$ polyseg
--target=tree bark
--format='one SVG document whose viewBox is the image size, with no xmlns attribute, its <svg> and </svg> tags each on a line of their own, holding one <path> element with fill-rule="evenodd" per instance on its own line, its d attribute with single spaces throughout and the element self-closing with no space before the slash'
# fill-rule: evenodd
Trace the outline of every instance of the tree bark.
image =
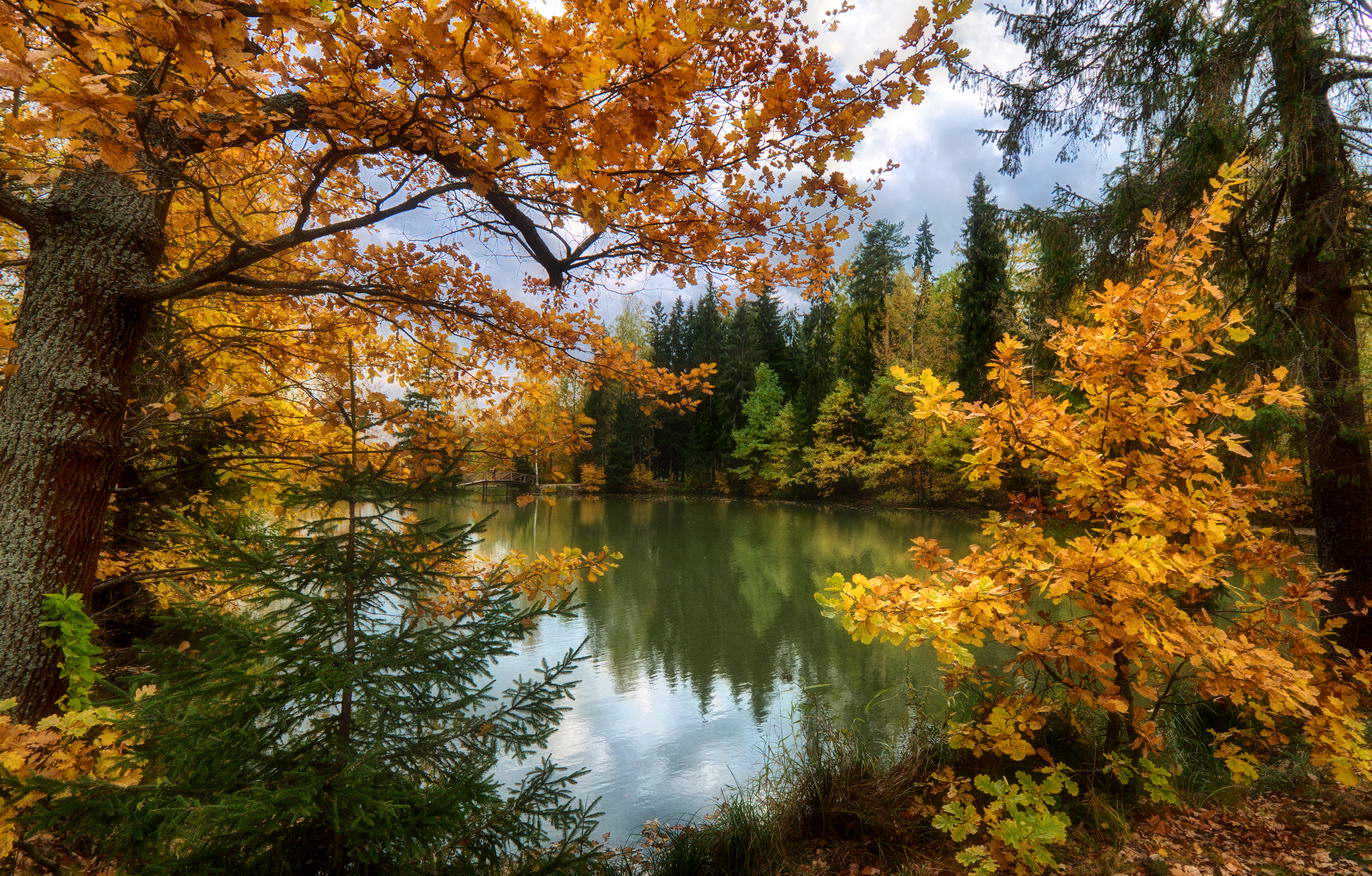
<svg viewBox="0 0 1372 876">
<path fill-rule="evenodd" d="M 56 655 L 40 625 L 42 594 L 63 591 L 89 594 L 101 546 L 104 522 L 123 454 L 123 427 L 135 358 L 149 320 L 150 306 L 126 297 L 129 292 L 150 286 L 163 253 L 164 198 L 137 190 L 126 178 L 99 167 L 64 175 L 54 193 L 40 203 L 28 231 L 30 254 L 10 362 L 18 366 L 0 393 L 0 697 L 18 698 L 17 718 L 32 721 L 50 711 L 58 695 Z"/>
<path fill-rule="evenodd" d="M 1352 286 L 1347 183 L 1350 171 L 1340 127 L 1330 103 L 1323 50 L 1314 33 L 1307 2 L 1278 3 L 1266 36 L 1273 67 L 1293 223 L 1292 269 L 1296 315 L 1307 357 L 1303 378 L 1308 391 L 1305 437 L 1319 562 L 1326 571 L 1344 570 L 1345 577 L 1336 587 L 1330 613 L 1348 620 L 1339 632 L 1339 643 L 1353 650 L 1372 650 L 1372 625 L 1367 617 L 1348 610 L 1372 595 L 1372 456 L 1369 451 Z"/>
</svg>

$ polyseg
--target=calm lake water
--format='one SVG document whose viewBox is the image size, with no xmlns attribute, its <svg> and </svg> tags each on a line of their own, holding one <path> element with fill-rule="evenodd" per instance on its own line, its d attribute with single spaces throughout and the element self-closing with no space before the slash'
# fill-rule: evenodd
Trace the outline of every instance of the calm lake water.
<svg viewBox="0 0 1372 876">
<path fill-rule="evenodd" d="M 470 521 L 492 513 L 480 552 L 493 557 L 513 548 L 528 552 L 570 545 L 592 550 L 605 545 L 624 554 L 618 568 L 580 593 L 584 607 L 573 620 L 543 621 L 518 654 L 497 667 L 502 682 L 586 641 L 588 657 L 577 670 L 576 699 L 549 743 L 552 756 L 564 767 L 590 769 L 578 786 L 584 798 L 600 797 L 601 829 L 619 843 L 631 843 L 646 820 L 677 822 L 705 815 L 727 789 L 748 783 L 761 768 L 766 747 L 789 734 L 806 686 L 817 685 L 840 721 L 860 720 L 895 729 L 904 724 L 907 682 L 918 692 L 938 689 L 930 652 L 854 643 L 834 621 L 823 618 L 812 595 L 831 572 L 902 573 L 910 569 L 905 551 L 912 536 L 934 537 L 958 554 L 978 531 L 974 519 L 950 514 L 680 498 L 589 498 L 560 499 L 554 507 L 491 502 L 451 506 L 451 518 Z M 516 764 L 501 767 L 506 777 L 520 773 Z"/>
</svg>

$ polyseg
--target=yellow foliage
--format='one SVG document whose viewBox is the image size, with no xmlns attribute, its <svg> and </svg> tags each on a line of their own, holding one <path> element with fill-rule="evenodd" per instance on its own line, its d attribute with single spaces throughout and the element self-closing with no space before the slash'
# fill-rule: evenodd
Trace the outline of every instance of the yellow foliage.
<svg viewBox="0 0 1372 876">
<path fill-rule="evenodd" d="M 651 490 L 654 485 L 654 479 L 651 470 L 645 465 L 641 463 L 637 463 L 633 467 L 630 473 L 630 485 L 633 490 L 637 492 L 645 492 Z"/>
<path fill-rule="evenodd" d="M 32 725 L 14 723 L 6 712 L 15 705 L 12 699 L 0 703 L 0 767 L 7 775 L 7 782 L 20 782 L 36 777 L 63 781 L 90 778 L 128 787 L 141 779 L 141 771 L 130 741 L 111 729 L 117 715 L 111 708 L 100 707 L 51 715 Z M 22 834 L 16 819 L 43 799 L 40 791 L 27 791 L 0 797 L 0 862 L 8 859 Z"/>
<path fill-rule="evenodd" d="M 1036 752 L 1046 716 L 1052 713 L 1086 735 L 1085 715 L 1098 716 L 1106 728 L 1106 746 L 1138 762 L 1165 750 L 1158 717 L 1167 710 L 1196 700 L 1226 702 L 1241 716 L 1237 727 L 1215 742 L 1215 753 L 1240 781 L 1250 780 L 1261 755 L 1301 732 L 1314 760 L 1345 783 L 1372 778 L 1372 755 L 1364 722 L 1369 665 L 1335 647 L 1320 614 L 1330 583 L 1253 516 L 1277 511 L 1281 487 L 1301 477 L 1297 461 L 1274 456 L 1251 463 L 1242 438 L 1224 426 L 1226 418 L 1251 419 L 1257 406 L 1301 407 L 1302 391 L 1287 384 L 1284 368 L 1235 388 L 1203 376 L 1203 369 L 1251 333 L 1239 312 L 1212 306 L 1221 294 L 1204 273 L 1216 236 L 1238 203 L 1243 161 L 1222 168 L 1212 193 L 1180 232 L 1146 212 L 1148 274 L 1136 284 L 1107 283 L 1089 299 L 1089 322 L 1060 325 L 1048 346 L 1057 358 L 1059 392 L 1045 392 L 1030 383 L 1020 341 L 1004 337 L 989 368 L 992 401 L 967 404 L 954 383 L 892 369 L 914 400 L 915 416 L 976 430 L 963 472 L 974 483 L 999 485 L 1012 467 L 1021 467 L 1052 487 L 1047 508 L 1025 501 L 1020 514 L 985 518 L 984 545 L 955 560 L 930 540 L 917 539 L 911 554 L 921 573 L 902 577 L 834 576 L 817 599 L 857 640 L 932 646 L 945 669 L 947 685 L 975 692 L 974 717 L 951 725 L 952 743 L 977 753 L 996 752 L 1019 761 Z M 980 667 L 975 654 L 990 641 L 1009 647 L 1011 656 Z M 1225 475 L 1224 453 L 1249 470 L 1236 480 Z M 1048 515 L 1068 523 L 1050 529 Z"/>
<path fill-rule="evenodd" d="M 431 607 L 441 614 L 453 616 L 481 611 L 489 591 L 511 588 L 530 601 L 556 603 L 571 597 L 583 580 L 593 583 L 617 565 L 623 555 L 603 548 L 599 551 L 586 551 L 573 547 L 564 548 L 531 556 L 518 551 L 511 551 L 496 562 L 474 554 L 454 568 L 438 570 L 446 580 L 441 594 L 435 598 Z"/>
<path fill-rule="evenodd" d="M 583 491 L 590 493 L 598 493 L 603 489 L 605 481 L 605 474 L 602 466 L 592 463 L 582 463 L 579 468 L 579 480 Z"/>
</svg>

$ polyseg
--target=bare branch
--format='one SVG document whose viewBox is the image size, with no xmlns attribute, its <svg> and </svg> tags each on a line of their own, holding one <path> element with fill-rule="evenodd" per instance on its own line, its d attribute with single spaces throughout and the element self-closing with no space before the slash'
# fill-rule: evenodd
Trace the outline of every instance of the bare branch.
<svg viewBox="0 0 1372 876">
<path fill-rule="evenodd" d="M 233 246 L 228 254 L 213 264 L 161 283 L 144 290 L 131 293 L 129 297 L 139 301 L 152 302 L 185 297 L 208 285 L 224 282 L 237 272 L 271 257 L 301 245 L 341 233 L 371 226 L 390 218 L 416 209 L 441 194 L 472 188 L 467 180 L 428 188 L 389 208 L 375 210 L 349 219 L 307 229 L 297 229 L 259 243 Z"/>
<path fill-rule="evenodd" d="M 564 283 L 568 266 L 566 261 L 554 255 L 541 234 L 536 223 L 520 209 L 515 199 L 495 187 L 494 183 L 488 183 L 482 196 L 495 212 L 518 232 L 517 240 L 527 252 L 547 273 L 550 284 L 556 289 Z M 472 174 L 452 157 L 439 155 L 433 156 L 435 161 L 453 176 L 470 180 Z M 477 186 L 471 185 L 474 191 L 481 191 Z"/>
</svg>

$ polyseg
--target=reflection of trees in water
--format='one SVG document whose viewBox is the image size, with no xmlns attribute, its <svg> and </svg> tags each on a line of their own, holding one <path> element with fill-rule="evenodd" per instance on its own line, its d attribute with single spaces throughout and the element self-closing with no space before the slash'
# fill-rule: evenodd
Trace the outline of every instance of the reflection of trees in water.
<svg viewBox="0 0 1372 876">
<path fill-rule="evenodd" d="M 716 679 L 722 679 L 735 699 L 747 696 L 755 721 L 767 716 L 780 685 L 828 683 L 827 698 L 841 716 L 856 717 L 880 690 L 902 690 L 907 680 L 922 690 L 937 685 L 930 655 L 888 647 L 865 647 L 851 641 L 835 622 L 822 618 L 812 595 L 833 571 L 905 573 L 909 568 L 904 549 L 914 534 L 937 538 L 956 552 L 965 547 L 977 528 L 967 520 L 931 513 L 858 510 L 818 506 L 670 499 L 647 500 L 606 497 L 566 500 L 553 507 L 504 508 L 488 525 L 488 550 L 504 543 L 528 552 L 566 545 L 593 548 L 606 544 L 625 555 L 620 568 L 583 593 L 591 654 L 610 671 L 620 691 L 633 688 L 642 673 L 691 687 L 703 712 L 709 709 Z M 903 702 L 898 694 L 880 706 L 879 720 L 899 715 Z"/>
</svg>

